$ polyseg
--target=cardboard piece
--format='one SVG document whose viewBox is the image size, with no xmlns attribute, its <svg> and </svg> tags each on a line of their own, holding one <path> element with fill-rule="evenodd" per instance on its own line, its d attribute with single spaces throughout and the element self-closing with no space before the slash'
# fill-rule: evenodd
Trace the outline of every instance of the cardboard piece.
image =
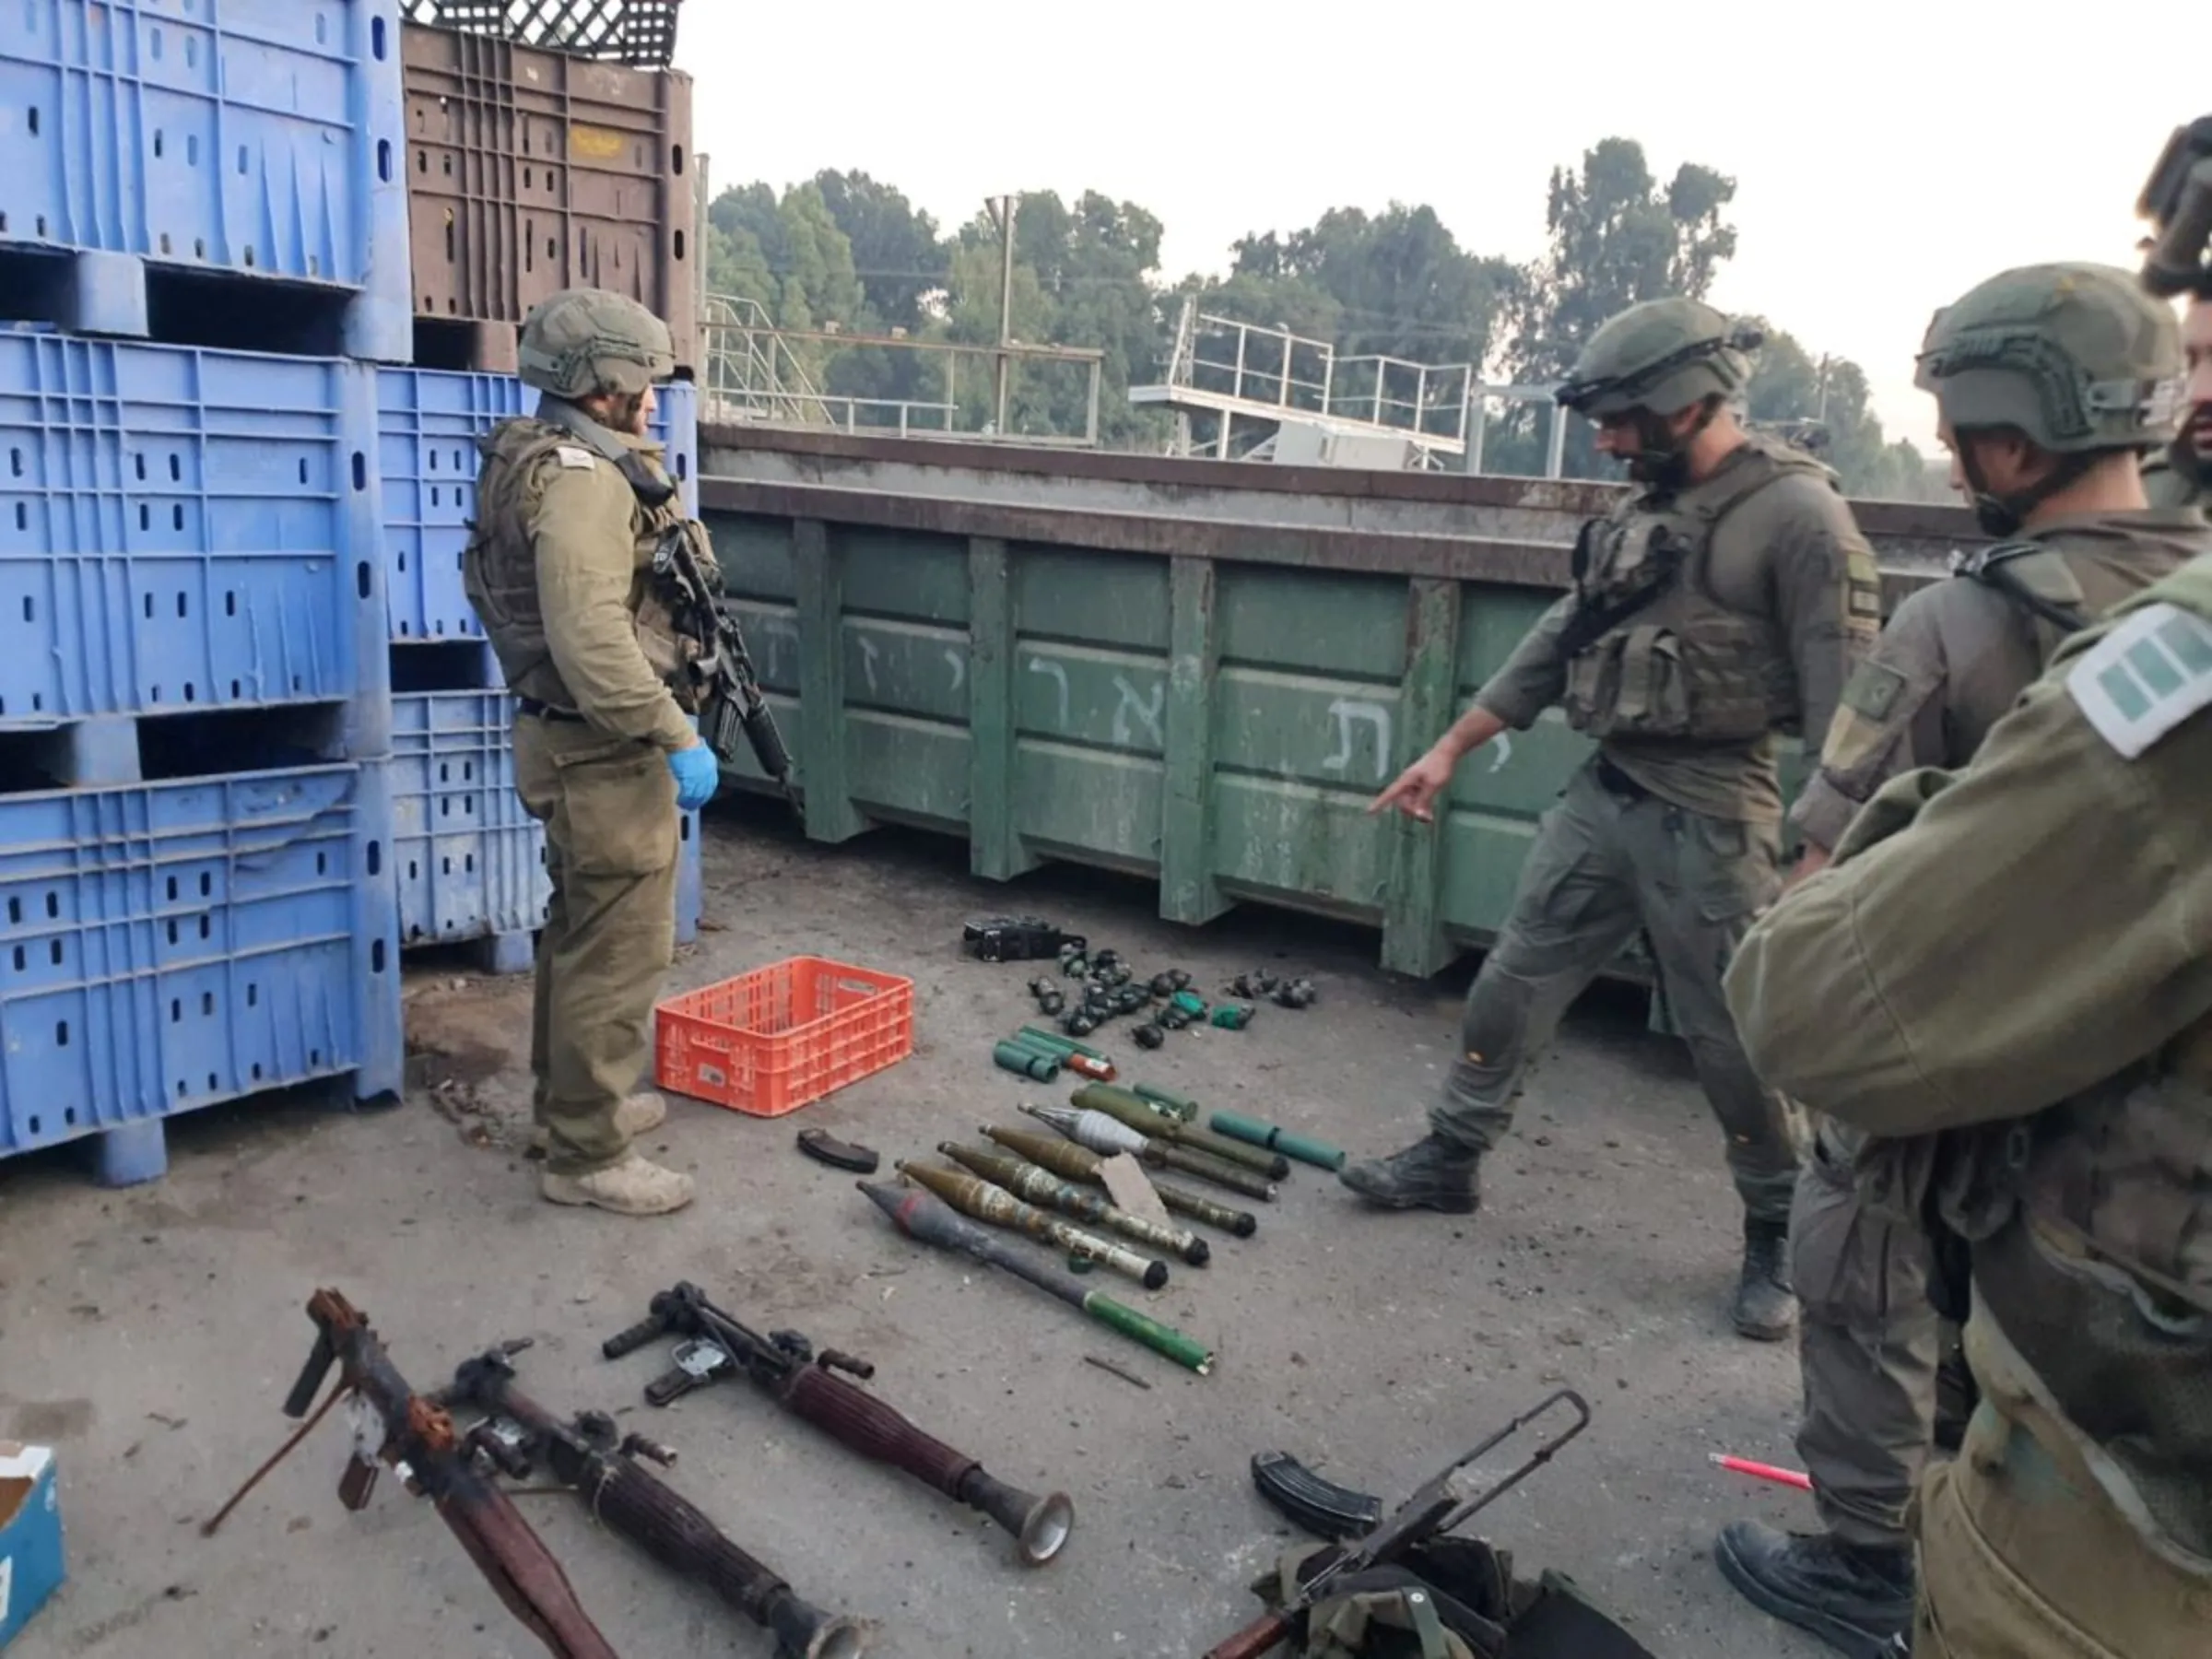
<svg viewBox="0 0 2212 1659">
<path fill-rule="evenodd" d="M 0 1441 L 0 1649 L 6 1648 L 40 1609 L 65 1577 L 62 1528 L 53 1450 Z"/>
<path fill-rule="evenodd" d="M 1100 1174 L 1116 1206 L 1134 1214 L 1167 1225 L 1174 1224 L 1142 1167 L 1131 1154 L 1118 1153 L 1102 1159 L 1100 1165 Z"/>
</svg>

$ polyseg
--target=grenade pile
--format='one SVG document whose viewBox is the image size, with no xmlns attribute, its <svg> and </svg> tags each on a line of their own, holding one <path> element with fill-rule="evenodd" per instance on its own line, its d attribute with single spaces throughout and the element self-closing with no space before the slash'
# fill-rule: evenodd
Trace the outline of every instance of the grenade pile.
<svg viewBox="0 0 2212 1659">
<path fill-rule="evenodd" d="M 1060 947 L 1058 978 L 1043 974 L 1028 982 L 1041 1013 L 1057 1021 L 1060 1031 L 1071 1038 L 1087 1037 L 1115 1018 L 1141 1017 L 1131 1035 L 1141 1049 L 1161 1048 L 1168 1033 L 1200 1022 L 1229 1030 L 1241 1030 L 1252 1021 L 1257 1001 L 1269 1000 L 1286 1008 L 1300 1009 L 1312 1006 L 1317 994 L 1312 982 L 1303 978 L 1285 980 L 1265 972 L 1242 973 L 1226 988 L 1227 995 L 1242 1000 L 1212 1004 L 1191 989 L 1191 973 L 1171 968 L 1142 980 L 1118 951 L 1108 947 L 1090 953 L 1083 940 L 1072 940 Z"/>
</svg>

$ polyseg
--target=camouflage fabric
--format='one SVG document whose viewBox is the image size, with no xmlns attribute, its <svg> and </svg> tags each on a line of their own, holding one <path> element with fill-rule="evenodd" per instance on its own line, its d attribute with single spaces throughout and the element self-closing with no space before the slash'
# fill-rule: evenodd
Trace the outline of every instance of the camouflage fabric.
<svg viewBox="0 0 2212 1659">
<path fill-rule="evenodd" d="M 1660 416 L 1672 415 L 1709 396 L 1729 396 L 1747 383 L 1751 369 L 1747 354 L 1761 343 L 1761 335 L 1705 303 L 1683 297 L 1641 302 L 1607 321 L 1592 337 L 1555 394 L 1560 404 L 1590 418 L 1600 418 L 1642 409 Z"/>
<path fill-rule="evenodd" d="M 1992 276 L 1934 315 L 1917 361 L 1916 384 L 1936 395 L 1943 418 L 1956 430 L 2015 428 L 2047 453 L 2064 454 L 2114 448 L 2155 449 L 2172 439 L 2180 406 L 2181 347 L 2178 324 L 2170 307 L 2147 296 L 2131 275 L 2114 267 L 2072 262 L 2020 267 Z"/>
<path fill-rule="evenodd" d="M 520 339 L 520 374 L 525 383 L 570 401 L 602 394 L 638 395 L 654 382 L 669 378 L 677 366 L 667 324 L 636 301 L 604 289 L 576 288 L 559 291 L 533 308 L 525 321 Z"/>
</svg>

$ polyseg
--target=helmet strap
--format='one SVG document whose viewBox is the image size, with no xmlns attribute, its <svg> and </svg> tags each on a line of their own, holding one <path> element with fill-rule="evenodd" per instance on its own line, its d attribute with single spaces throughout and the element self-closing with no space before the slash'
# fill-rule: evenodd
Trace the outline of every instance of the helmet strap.
<svg viewBox="0 0 2212 1659">
<path fill-rule="evenodd" d="M 1677 436 L 1670 429 L 1669 418 L 1640 406 L 1634 412 L 1633 420 L 1639 449 L 1627 459 L 1630 477 L 1662 493 L 1676 493 L 1688 483 L 1688 451 L 1695 439 L 1711 425 L 1723 401 L 1716 395 L 1708 395 L 1697 405 L 1698 414 L 1688 428 Z"/>
<path fill-rule="evenodd" d="M 1989 488 L 1978 459 L 1975 437 L 1963 433 L 1958 453 L 1961 471 L 1970 488 L 1978 525 L 1986 534 L 1998 539 L 2017 535 L 2036 507 L 2085 475 L 2099 458 L 2100 451 L 2076 452 L 2055 456 L 2050 472 L 2029 488 L 2000 496 Z"/>
</svg>

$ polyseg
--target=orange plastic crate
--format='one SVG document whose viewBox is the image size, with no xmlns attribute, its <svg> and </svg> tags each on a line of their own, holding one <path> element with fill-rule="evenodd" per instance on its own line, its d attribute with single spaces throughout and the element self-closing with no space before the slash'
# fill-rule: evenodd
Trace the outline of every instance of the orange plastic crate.
<svg viewBox="0 0 2212 1659">
<path fill-rule="evenodd" d="M 800 956 L 667 1000 L 657 1006 L 655 1078 L 660 1088 L 759 1117 L 781 1116 L 900 1061 L 912 1053 L 912 981 L 820 958 Z"/>
</svg>

